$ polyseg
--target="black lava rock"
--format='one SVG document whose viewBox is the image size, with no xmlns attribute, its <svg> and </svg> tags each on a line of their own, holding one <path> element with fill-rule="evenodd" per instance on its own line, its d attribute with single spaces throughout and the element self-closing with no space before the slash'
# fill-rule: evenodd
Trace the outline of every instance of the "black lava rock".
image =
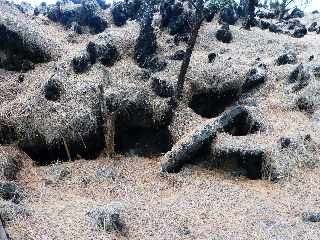
<svg viewBox="0 0 320 240">
<path fill-rule="evenodd" d="M 179 34 L 174 36 L 174 42 L 177 46 L 181 43 L 179 42 L 183 42 L 187 43 L 188 42 L 190 38 L 190 34 L 186 33 L 184 34 Z"/>
<path fill-rule="evenodd" d="M 295 27 L 294 31 L 292 35 L 293 35 L 293 37 L 297 38 L 301 38 L 305 36 L 307 34 L 307 30 L 305 26 L 306 25 L 302 25 L 302 24 L 300 25 Z"/>
<path fill-rule="evenodd" d="M 320 212 L 315 212 L 317 213 L 312 213 L 304 214 L 303 219 L 304 221 L 309 222 L 315 223 L 320 222 Z"/>
<path fill-rule="evenodd" d="M 290 74 L 288 79 L 288 83 L 291 84 L 293 84 L 293 88 L 292 89 L 294 92 L 299 91 L 308 85 L 311 77 L 310 73 L 306 70 L 302 64 L 301 64 L 295 68 Z"/>
<path fill-rule="evenodd" d="M 19 194 L 16 184 L 15 184 L 12 182 L 0 182 L 0 198 L 2 198 L 4 200 L 11 200 L 16 203 L 20 203 L 19 202 L 21 199 L 21 194 Z"/>
<path fill-rule="evenodd" d="M 152 78 L 151 83 L 152 89 L 158 96 L 163 97 L 165 98 L 174 96 L 176 89 L 176 82 L 170 81 L 162 80 L 158 78 Z"/>
<path fill-rule="evenodd" d="M 296 104 L 298 108 L 300 111 L 304 111 L 310 114 L 312 114 L 314 111 L 314 104 L 311 100 L 306 97 L 299 97 L 296 102 Z"/>
<path fill-rule="evenodd" d="M 279 142 L 280 142 L 281 149 L 285 149 L 289 147 L 291 144 L 292 146 L 292 139 L 287 137 L 282 137 Z"/>
<path fill-rule="evenodd" d="M 233 37 L 231 32 L 229 28 L 229 25 L 225 24 L 226 25 L 221 25 L 223 26 L 219 29 L 217 31 L 215 35 L 217 40 L 222 42 L 225 43 L 230 43 L 232 41 Z"/>
<path fill-rule="evenodd" d="M 45 98 L 50 101 L 57 101 L 59 100 L 63 90 L 62 84 L 58 81 L 53 78 L 52 78 L 45 84 L 44 89 Z"/>
<path fill-rule="evenodd" d="M 215 60 L 217 56 L 217 54 L 215 53 L 209 53 L 208 56 L 208 61 L 209 63 L 213 63 Z"/>
<path fill-rule="evenodd" d="M 260 28 L 264 30 L 269 28 L 270 26 L 270 22 L 263 20 L 259 20 L 258 25 Z"/>
<path fill-rule="evenodd" d="M 73 68 L 76 74 L 77 73 L 81 73 L 85 72 L 88 68 L 90 63 L 90 57 L 87 51 L 81 51 L 73 58 L 72 63 Z"/>
<path fill-rule="evenodd" d="M 266 66 L 263 64 L 259 64 L 253 69 L 249 71 L 246 77 L 246 80 L 242 88 L 245 92 L 257 87 L 262 84 L 266 81 Z"/>
<path fill-rule="evenodd" d="M 154 57 L 157 47 L 156 36 L 154 32 L 154 30 L 151 24 L 152 20 L 151 17 L 147 17 L 144 22 L 143 22 L 141 27 L 139 36 L 136 43 L 134 50 L 134 58 L 140 67 L 144 68 L 155 69 L 159 69 L 161 64 L 158 59 L 159 58 Z"/>
<path fill-rule="evenodd" d="M 313 22 L 308 28 L 308 31 L 311 32 L 316 32 L 317 30 L 317 22 Z"/>
<path fill-rule="evenodd" d="M 96 0 L 83 0 L 80 12 L 81 19 L 80 22 L 90 27 L 92 33 L 100 33 L 104 31 L 108 26 L 108 24 L 105 17 L 102 16 L 101 12 L 102 10 L 100 6 Z"/>
<path fill-rule="evenodd" d="M 239 18 L 236 10 L 233 6 L 229 5 L 222 9 L 219 14 L 219 21 L 221 24 L 224 23 L 231 25 L 233 25 L 237 22 L 238 18 Z"/>
<path fill-rule="evenodd" d="M 286 52 L 288 53 L 285 53 L 279 56 L 277 60 L 276 61 L 277 65 L 294 64 L 298 63 L 297 62 L 297 57 L 295 53 L 291 52 Z"/>
<path fill-rule="evenodd" d="M 280 26 L 276 25 L 278 24 L 271 23 L 269 27 L 269 31 L 275 33 L 279 33 L 283 32 L 283 31 Z"/>
<path fill-rule="evenodd" d="M 125 3 L 123 2 L 115 2 L 112 7 L 111 12 L 114 24 L 117 26 L 124 26 L 122 25 L 126 24 L 127 19 L 128 19 L 126 14 Z"/>
<path fill-rule="evenodd" d="M 190 11 L 186 11 L 183 6 L 182 3 L 174 0 L 163 0 L 160 5 L 160 13 L 162 18 L 161 22 L 161 26 L 163 27 L 167 27 L 171 35 L 179 34 L 183 34 L 187 33 L 191 31 L 190 24 L 188 23 L 192 22 L 192 15 Z"/>
</svg>

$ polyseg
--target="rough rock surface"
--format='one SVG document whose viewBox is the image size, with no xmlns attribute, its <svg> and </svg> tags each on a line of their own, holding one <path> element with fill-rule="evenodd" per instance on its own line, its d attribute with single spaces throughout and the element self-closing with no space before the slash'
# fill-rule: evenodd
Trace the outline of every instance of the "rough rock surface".
<svg viewBox="0 0 320 240">
<path fill-rule="evenodd" d="M 23 13 L 13 4 L 1 1 L 1 24 L 10 30 L 19 50 L 12 59 L 22 64 L 18 70 L 0 65 L 0 155 L 18 160 L 19 171 L 5 171 L 2 182 L 12 181 L 22 198 L 14 198 L 9 187 L 3 194 L 7 200 L 1 199 L 0 209 L 6 230 L 12 239 L 189 239 L 299 239 L 303 236 L 308 239 L 318 239 L 320 229 L 316 223 L 302 221 L 302 213 L 318 213 L 316 201 L 319 195 L 319 131 L 320 112 L 319 91 L 319 35 L 310 31 L 301 38 L 293 38 L 293 32 L 301 25 L 309 27 L 320 15 L 307 13 L 303 18 L 279 21 L 266 14 L 250 32 L 241 28 L 239 23 L 229 26 L 233 39 L 228 45 L 215 39 L 215 32 L 221 26 L 217 18 L 202 23 L 187 73 L 182 103 L 172 112 L 171 98 L 175 93 L 181 61 L 170 59 L 177 51 L 185 51 L 190 34 L 184 24 L 195 9 L 184 1 L 163 1 L 162 9 L 156 7 L 152 25 L 157 45 L 151 59 L 165 60 L 167 66 L 160 71 L 140 66 L 135 57 L 135 47 L 140 34 L 141 19 L 136 19 L 131 9 L 126 9 L 126 22 L 120 27 L 113 23 L 111 9 L 98 2 L 98 15 L 107 20 L 108 26 L 98 34 L 89 23 L 79 23 L 75 14 L 82 5 L 80 1 L 74 0 L 72 4 L 62 1 L 63 21 L 48 19 L 51 5 L 43 6 L 35 16 Z M 97 218 L 89 218 L 87 213 L 113 201 L 122 201 L 127 208 L 118 218 L 126 224 L 123 232 L 117 227 L 105 232 L 99 227 L 111 219 L 100 210 Z M 233 122 L 222 131 L 212 131 L 215 124 L 235 109 L 245 109 L 250 114 Z M 161 160 L 168 157 L 177 160 L 174 174 L 160 173 Z M 277 58 L 288 50 L 292 50 L 296 56 L 296 63 L 277 65 Z M 12 50 L 13 46 L 1 45 L 0 57 L 2 64 Z M 276 34 L 259 28 L 267 28 L 275 26 Z M 35 49 L 40 49 L 40 60 L 32 54 Z M 153 44 L 147 37 L 141 46 Z M 59 19 L 59 12 L 53 11 L 51 17 Z M 0 165 L 7 169 L 15 169 L 15 165 Z M 100 26 L 100 20 L 93 18 L 91 22 Z M 161 20 L 169 20 L 163 27 Z M 20 41 L 21 36 L 26 37 L 26 42 Z"/>
</svg>

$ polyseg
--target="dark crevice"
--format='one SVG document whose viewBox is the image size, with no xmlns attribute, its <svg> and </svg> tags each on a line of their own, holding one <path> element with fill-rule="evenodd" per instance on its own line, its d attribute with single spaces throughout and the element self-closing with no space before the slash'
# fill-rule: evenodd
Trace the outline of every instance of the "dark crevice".
<svg viewBox="0 0 320 240">
<path fill-rule="evenodd" d="M 157 156 L 167 152 L 171 147 L 171 139 L 170 134 L 167 127 L 157 128 L 130 127 L 122 130 L 119 126 L 116 130 L 115 139 L 115 152 L 122 154 L 128 155 L 132 155 L 148 157 Z"/>
<path fill-rule="evenodd" d="M 213 167 L 221 169 L 225 171 L 231 172 L 240 176 L 245 176 L 252 180 L 259 179 L 263 178 L 263 168 L 265 160 L 265 155 L 263 151 L 259 150 L 235 150 L 229 149 L 224 151 L 216 151 L 214 154 L 214 162 Z"/>
<path fill-rule="evenodd" d="M 0 58 L 0 67 L 12 71 L 21 71 L 25 72 L 34 68 L 34 64 L 39 63 L 46 62 L 50 60 L 50 56 L 37 46 L 27 46 L 26 40 L 16 33 L 7 29 L 7 27 L 3 25 L 0 25 L 0 43 L 1 41 L 0 50 L 1 51 Z"/>
<path fill-rule="evenodd" d="M 51 144 L 46 143 L 45 137 L 41 134 L 35 134 L 37 139 L 32 141 L 23 143 L 19 143 L 21 149 L 35 162 L 40 165 L 47 165 L 52 163 L 56 161 L 66 161 L 70 160 L 69 158 L 68 151 L 69 151 L 71 159 L 72 160 L 80 158 L 89 159 L 96 159 L 104 148 L 103 136 L 101 134 L 97 135 L 93 135 L 89 137 L 81 137 L 81 140 L 74 142 L 69 142 L 63 139 Z"/>
<path fill-rule="evenodd" d="M 218 91 L 214 90 L 209 90 L 205 92 L 198 93 L 193 95 L 190 103 L 189 106 L 191 108 L 198 114 L 203 117 L 207 118 L 211 118 L 219 116 L 220 114 L 224 112 L 226 108 L 232 105 L 238 98 L 238 89 L 236 89 L 230 88 L 222 93 Z"/>
</svg>

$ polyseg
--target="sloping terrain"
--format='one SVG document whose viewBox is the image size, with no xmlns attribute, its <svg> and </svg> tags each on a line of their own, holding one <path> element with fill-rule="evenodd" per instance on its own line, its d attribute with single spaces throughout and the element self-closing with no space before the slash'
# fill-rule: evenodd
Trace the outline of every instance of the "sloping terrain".
<svg viewBox="0 0 320 240">
<path fill-rule="evenodd" d="M 320 35 L 314 30 L 301 37 L 294 37 L 294 33 L 282 31 L 277 33 L 261 29 L 261 23 L 247 31 L 238 23 L 230 26 L 233 41 L 226 43 L 217 40 L 217 31 L 220 27 L 218 18 L 203 22 L 188 70 L 183 104 L 172 113 L 170 99 L 175 93 L 182 57 L 187 45 L 180 34 L 172 34 L 170 25 L 164 28 L 159 21 L 160 13 L 155 13 L 151 30 L 129 14 L 125 24 L 115 17 L 118 10 L 105 8 L 93 0 L 81 3 L 49 6 L 46 14 L 40 13 L 31 16 L 14 5 L 0 1 L 0 33 L 5 32 L 11 43 L 0 46 L 0 125 L 1 195 L 0 214 L 8 234 L 13 239 L 320 239 L 319 219 L 312 219 L 313 214 L 319 214 L 320 178 L 318 173 L 320 160 Z M 320 18 L 319 14 L 309 14 L 299 20 L 307 26 Z M 108 157 L 106 137 L 112 135 L 115 153 Z M 106 129 L 104 107 L 112 120 Z M 145 53 L 154 46 L 152 39 L 156 42 L 156 51 L 145 57 Z M 227 119 L 236 111 L 240 111 L 240 119 Z M 220 124 L 228 120 L 232 122 L 221 128 Z M 118 213 L 110 214 L 108 209 L 117 209 Z M 166 168 L 174 160 L 177 165 Z M 7 173 L 15 165 L 12 175 Z M 148 39 L 139 45 L 141 39 Z"/>
</svg>

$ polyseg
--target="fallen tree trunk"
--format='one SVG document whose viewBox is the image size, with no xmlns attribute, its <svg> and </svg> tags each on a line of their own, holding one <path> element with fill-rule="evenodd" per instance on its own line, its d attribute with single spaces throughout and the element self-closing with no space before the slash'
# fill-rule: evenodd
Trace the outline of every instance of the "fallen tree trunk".
<svg viewBox="0 0 320 240">
<path fill-rule="evenodd" d="M 241 123 L 245 122 L 249 118 L 249 114 L 247 110 L 240 106 L 238 106 L 225 113 L 221 116 L 217 118 L 208 120 L 208 121 L 197 128 L 190 134 L 188 134 L 175 144 L 171 150 L 163 156 L 161 167 L 161 172 L 168 172 L 170 173 L 179 171 L 183 165 L 191 161 L 193 157 L 197 155 L 206 145 L 212 141 L 216 134 L 223 131 L 228 132 L 234 132 L 234 128 L 241 127 Z M 208 151 L 210 149 L 205 149 Z"/>
</svg>

